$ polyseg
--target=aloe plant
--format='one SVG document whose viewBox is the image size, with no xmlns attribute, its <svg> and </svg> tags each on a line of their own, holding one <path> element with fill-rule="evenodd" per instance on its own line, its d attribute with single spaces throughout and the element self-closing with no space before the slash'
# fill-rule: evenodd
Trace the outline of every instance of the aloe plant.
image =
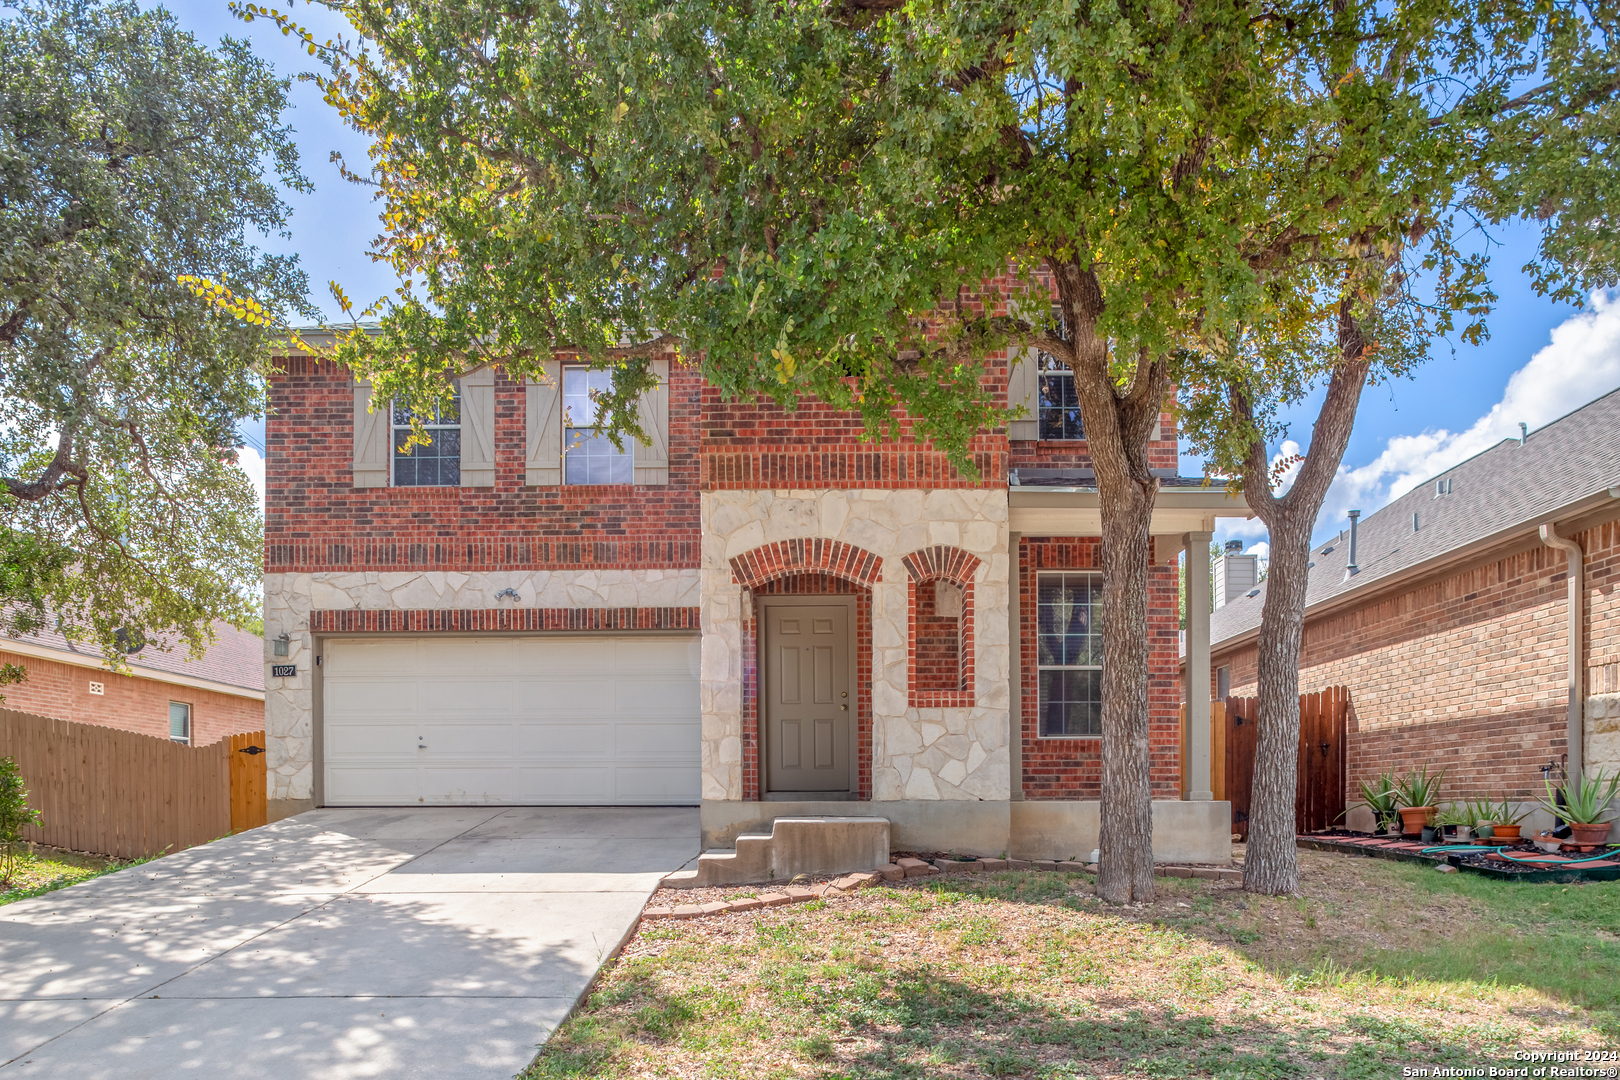
<svg viewBox="0 0 1620 1080">
<path fill-rule="evenodd" d="M 1444 770 L 1431 775 L 1424 766 L 1421 770 L 1409 772 L 1393 785 L 1393 793 L 1396 800 L 1397 808 L 1417 808 L 1437 806 Z"/>
<path fill-rule="evenodd" d="M 1531 813 L 1533 808 L 1528 809 L 1505 798 L 1501 803 L 1484 803 L 1485 821 L 1497 825 L 1514 825 L 1519 823 Z"/>
<path fill-rule="evenodd" d="M 1375 815 L 1375 819 L 1380 827 L 1387 829 L 1397 820 L 1395 781 L 1393 774 L 1387 772 L 1380 775 L 1376 781 L 1361 780 L 1358 785 L 1358 795 Z"/>
<path fill-rule="evenodd" d="M 1539 804 L 1556 817 L 1572 824 L 1585 825 L 1600 825 L 1615 815 L 1607 808 L 1620 790 L 1620 771 L 1608 776 L 1600 771 L 1590 776 L 1582 775 L 1566 780 L 1556 789 L 1550 780 L 1546 781 L 1547 798 Z M 1563 806 L 1558 805 L 1557 794 L 1561 791 L 1563 795 Z"/>
</svg>

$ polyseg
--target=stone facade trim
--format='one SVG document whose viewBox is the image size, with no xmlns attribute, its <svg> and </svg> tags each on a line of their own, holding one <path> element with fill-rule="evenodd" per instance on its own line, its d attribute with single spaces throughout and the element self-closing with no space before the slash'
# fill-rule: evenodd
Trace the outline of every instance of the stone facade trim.
<svg viewBox="0 0 1620 1080">
<path fill-rule="evenodd" d="M 730 562 L 734 580 L 746 588 L 754 588 L 778 577 L 807 573 L 823 573 L 869 587 L 881 576 L 882 559 L 877 555 L 841 541 L 813 537 L 790 539 L 764 545 L 732 558 Z"/>
<path fill-rule="evenodd" d="M 699 630 L 700 619 L 698 607 L 642 607 L 638 608 L 513 608 L 422 610 L 319 610 L 310 612 L 311 633 L 413 633 L 438 632 Z"/>
</svg>

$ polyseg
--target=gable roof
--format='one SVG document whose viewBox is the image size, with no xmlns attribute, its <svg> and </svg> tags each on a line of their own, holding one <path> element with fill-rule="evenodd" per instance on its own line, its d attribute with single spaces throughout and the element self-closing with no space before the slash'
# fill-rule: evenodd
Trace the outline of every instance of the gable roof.
<svg viewBox="0 0 1620 1080">
<path fill-rule="evenodd" d="M 1528 530 L 1584 502 L 1614 498 L 1620 507 L 1620 390 L 1616 390 L 1529 434 L 1524 443 L 1509 438 L 1424 482 L 1358 523 L 1357 573 L 1347 576 L 1348 532 L 1313 547 L 1305 610 L 1388 581 L 1391 577 L 1460 555 L 1466 550 Z M 1215 648 L 1258 630 L 1265 593 L 1264 582 L 1255 595 L 1242 595 L 1211 614 L 1211 644 Z M 1449 482 L 1448 493 L 1437 493 L 1437 482 Z"/>
<path fill-rule="evenodd" d="M 168 675 L 219 685 L 221 689 L 232 687 L 253 692 L 253 696 L 262 696 L 265 687 L 264 646 L 262 637 L 217 621 L 213 626 L 215 640 L 201 656 L 192 659 L 185 645 L 177 645 L 168 652 L 149 646 L 125 658 L 132 675 L 161 678 Z M 53 627 L 46 627 L 35 633 L 12 638 L 0 634 L 0 650 L 31 646 L 31 651 L 43 650 L 71 654 L 74 660 L 92 666 L 100 666 L 104 660 L 102 650 L 93 644 L 71 642 Z"/>
</svg>

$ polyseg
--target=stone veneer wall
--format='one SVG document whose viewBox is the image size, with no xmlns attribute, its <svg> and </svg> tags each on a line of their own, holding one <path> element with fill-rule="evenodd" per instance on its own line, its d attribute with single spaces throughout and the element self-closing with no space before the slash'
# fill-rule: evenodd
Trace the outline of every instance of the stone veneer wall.
<svg viewBox="0 0 1620 1080">
<path fill-rule="evenodd" d="M 1010 794 L 1008 727 L 1010 656 L 1008 636 L 1008 495 L 1000 490 L 933 490 L 707 491 L 702 494 L 701 608 L 703 629 L 701 702 L 703 714 L 702 792 L 705 800 L 737 801 L 744 798 L 743 719 L 745 589 L 734 578 L 729 560 L 767 544 L 802 538 L 835 539 L 881 558 L 882 570 L 872 589 L 872 779 L 874 800 L 1007 800 Z M 977 704 L 956 708 L 911 708 L 908 704 L 908 589 L 911 579 L 902 561 L 906 555 L 934 544 L 960 548 L 981 560 L 974 580 L 975 670 L 972 682 Z"/>
<path fill-rule="evenodd" d="M 273 814 L 278 807 L 289 812 L 307 805 L 314 792 L 313 660 L 310 618 L 312 611 L 377 610 L 402 611 L 491 609 L 503 606 L 494 596 L 506 588 L 516 589 L 520 599 L 511 608 L 568 608 L 581 609 L 672 608 L 696 606 L 699 594 L 699 572 L 694 569 L 477 572 L 360 572 L 272 573 L 265 575 L 265 662 L 296 664 L 299 674 L 295 679 L 268 679 L 265 706 L 269 793 Z M 288 657 L 274 657 L 272 641 L 285 631 L 291 638 Z"/>
</svg>

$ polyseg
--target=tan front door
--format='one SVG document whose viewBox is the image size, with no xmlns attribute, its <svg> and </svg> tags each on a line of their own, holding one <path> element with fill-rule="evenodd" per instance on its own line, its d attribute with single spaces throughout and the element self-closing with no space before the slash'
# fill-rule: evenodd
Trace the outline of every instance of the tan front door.
<svg viewBox="0 0 1620 1080">
<path fill-rule="evenodd" d="M 844 603 L 803 603 L 763 605 L 764 640 L 762 649 L 765 776 L 767 792 L 848 792 L 851 787 L 851 720 L 855 698 L 850 658 L 852 605 Z"/>
</svg>

